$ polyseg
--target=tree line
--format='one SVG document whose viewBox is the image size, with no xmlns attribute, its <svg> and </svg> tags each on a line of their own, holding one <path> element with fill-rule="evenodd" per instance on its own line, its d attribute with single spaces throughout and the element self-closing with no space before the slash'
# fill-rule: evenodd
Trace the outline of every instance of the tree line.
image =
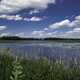
<svg viewBox="0 0 80 80">
<path fill-rule="evenodd" d="M 37 38 L 31 37 L 29 38 L 28 36 L 28 38 L 16 36 L 2 36 L 4 37 L 0 37 L 0 40 L 35 40 L 40 41 L 38 40 L 43 41 L 56 41 L 61 42 L 59 41 L 64 42 L 80 42 L 80 39 L 79 38 L 75 39 L 77 38 L 58 38 L 54 37 L 42 38 Z"/>
</svg>

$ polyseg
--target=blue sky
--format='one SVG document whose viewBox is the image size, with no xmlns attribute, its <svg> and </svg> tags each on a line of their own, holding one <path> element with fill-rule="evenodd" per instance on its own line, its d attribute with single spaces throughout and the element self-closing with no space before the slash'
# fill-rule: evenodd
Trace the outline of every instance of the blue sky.
<svg viewBox="0 0 80 80">
<path fill-rule="evenodd" d="M 80 0 L 0 0 L 0 36 L 12 36 L 29 37 L 59 37 L 76 38 L 80 38 Z"/>
</svg>

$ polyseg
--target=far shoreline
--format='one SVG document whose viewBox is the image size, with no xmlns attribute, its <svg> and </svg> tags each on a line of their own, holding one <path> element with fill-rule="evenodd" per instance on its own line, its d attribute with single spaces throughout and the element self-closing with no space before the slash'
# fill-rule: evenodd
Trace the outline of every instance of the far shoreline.
<svg viewBox="0 0 80 80">
<path fill-rule="evenodd" d="M 48 42 L 61 43 L 80 43 L 80 39 L 78 40 L 74 40 L 76 39 L 72 40 L 0 40 L 0 43 L 29 43 L 27 42 L 31 43 L 29 42 L 37 43 L 41 42 L 42 43 L 43 42 L 48 43 Z"/>
<path fill-rule="evenodd" d="M 2 36 L 4 37 L 0 37 L 0 43 L 17 43 L 28 42 L 32 41 L 30 42 L 56 42 L 69 43 L 80 43 L 80 39 L 79 38 L 75 39 L 77 38 L 58 38 L 54 37 L 44 38 L 28 38 L 15 36 Z"/>
</svg>

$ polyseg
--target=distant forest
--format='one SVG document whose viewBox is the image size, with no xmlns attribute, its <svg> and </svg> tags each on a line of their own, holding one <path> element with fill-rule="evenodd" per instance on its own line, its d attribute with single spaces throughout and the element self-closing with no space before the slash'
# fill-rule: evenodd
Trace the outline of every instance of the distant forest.
<svg viewBox="0 0 80 80">
<path fill-rule="evenodd" d="M 58 38 L 54 37 L 44 38 L 27 38 L 15 36 L 2 36 L 4 37 L 0 37 L 0 40 L 31 40 L 44 41 L 55 41 L 68 42 L 80 42 L 80 41 L 79 37 L 78 39 L 74 38 Z"/>
</svg>

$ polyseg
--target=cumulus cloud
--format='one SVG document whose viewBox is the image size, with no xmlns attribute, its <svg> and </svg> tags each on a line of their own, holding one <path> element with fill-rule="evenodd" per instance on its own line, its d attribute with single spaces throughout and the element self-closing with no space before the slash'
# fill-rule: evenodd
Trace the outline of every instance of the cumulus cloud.
<svg viewBox="0 0 80 80">
<path fill-rule="evenodd" d="M 25 33 L 23 32 L 15 34 L 15 36 L 24 37 L 25 37 Z"/>
<path fill-rule="evenodd" d="M 45 28 L 42 30 L 47 31 L 48 31 L 48 28 Z"/>
<path fill-rule="evenodd" d="M 76 20 L 80 20 L 80 15 L 78 16 L 75 17 Z"/>
<path fill-rule="evenodd" d="M 17 21 L 18 20 L 24 20 L 22 19 L 24 18 L 19 15 L 0 15 L 0 19 L 2 19 L 13 20 Z"/>
<path fill-rule="evenodd" d="M 0 15 L 0 19 L 12 20 L 17 21 L 22 21 L 20 20 L 27 21 L 40 21 L 44 19 L 39 17 L 34 16 L 30 18 L 20 16 L 19 14 L 15 15 L 10 15 L 2 14 L 4 15 Z"/>
<path fill-rule="evenodd" d="M 32 34 L 34 36 L 44 36 L 42 35 L 46 32 L 44 31 L 33 31 Z"/>
<path fill-rule="evenodd" d="M 76 16 L 74 20 L 72 21 L 71 21 L 68 19 L 58 22 L 54 23 L 50 25 L 49 25 L 48 29 L 47 27 L 40 31 L 35 31 L 31 32 L 35 35 L 34 36 L 36 35 L 37 36 L 41 35 L 43 37 L 58 37 L 71 38 L 80 38 L 80 16 Z M 65 28 L 65 32 L 64 30 Z M 69 30 L 66 30 L 67 29 Z"/>
<path fill-rule="evenodd" d="M 5 26 L 0 26 L 0 30 L 4 30 L 8 27 Z"/>
<path fill-rule="evenodd" d="M 50 29 L 55 30 L 56 29 L 58 30 L 58 29 L 61 29 L 61 31 L 62 33 L 60 34 L 60 31 L 59 31 L 58 35 L 56 35 L 57 37 L 65 37 L 65 38 L 80 38 L 80 15 L 75 17 L 75 19 L 73 21 L 71 21 L 69 19 L 67 19 L 60 22 L 54 23 L 53 24 L 49 26 Z M 65 31 L 63 30 L 64 27 L 66 29 L 68 28 L 69 30 L 68 31 Z M 63 32 L 62 31 L 63 31 Z"/>
<path fill-rule="evenodd" d="M 49 28 L 54 29 L 62 28 L 66 27 L 70 27 L 70 22 L 67 18 L 66 20 L 64 20 L 60 22 L 53 23 L 53 24 L 49 26 Z"/>
<path fill-rule="evenodd" d="M 80 28 L 75 28 L 72 30 L 78 32 L 79 31 L 80 33 Z"/>
<path fill-rule="evenodd" d="M 29 13 L 30 15 L 35 14 L 41 12 L 39 10 L 35 9 L 33 11 L 32 9 Z"/>
<path fill-rule="evenodd" d="M 80 27 L 80 16 L 76 16 L 75 19 L 76 20 L 70 21 L 69 19 L 63 20 L 59 22 L 54 23 L 49 26 L 50 29 L 56 29 L 67 28 L 71 28 Z"/>
<path fill-rule="evenodd" d="M 60 35 L 61 37 L 68 38 L 80 38 L 80 28 L 75 28 L 71 30 L 64 33 L 65 34 Z"/>
<path fill-rule="evenodd" d="M 6 36 L 9 36 L 11 34 L 8 32 L 4 33 L 2 33 L 1 32 L 0 37 Z"/>
<path fill-rule="evenodd" d="M 8 13 L 15 12 L 20 10 L 29 8 L 38 9 L 44 9 L 48 7 L 48 4 L 54 4 L 55 2 L 55 0 L 1 0 L 0 3 L 0 13 Z"/>
<path fill-rule="evenodd" d="M 34 17 L 28 18 L 24 18 L 24 21 L 39 21 L 43 20 L 43 18 L 32 16 Z"/>
<path fill-rule="evenodd" d="M 57 36 L 59 37 L 59 35 L 62 35 L 63 33 L 62 31 L 61 32 L 60 31 L 57 31 L 58 29 L 62 29 L 66 27 L 66 28 L 69 27 L 69 28 L 72 28 L 70 20 L 67 19 L 59 22 L 56 22 L 56 23 L 51 24 L 48 28 L 46 27 L 42 30 L 41 31 L 34 31 L 32 32 L 32 35 L 34 35 L 35 36 L 36 35 L 36 36 L 41 36 L 41 37 L 56 37 Z M 51 30 L 53 30 L 51 31 Z M 56 31 L 55 31 L 56 30 Z"/>
<path fill-rule="evenodd" d="M 22 32 L 18 33 L 20 32 L 16 33 L 8 32 L 4 32 L 0 34 L 0 37 L 7 36 L 16 36 L 23 37 L 27 37 L 27 35 L 23 32 Z"/>
</svg>

